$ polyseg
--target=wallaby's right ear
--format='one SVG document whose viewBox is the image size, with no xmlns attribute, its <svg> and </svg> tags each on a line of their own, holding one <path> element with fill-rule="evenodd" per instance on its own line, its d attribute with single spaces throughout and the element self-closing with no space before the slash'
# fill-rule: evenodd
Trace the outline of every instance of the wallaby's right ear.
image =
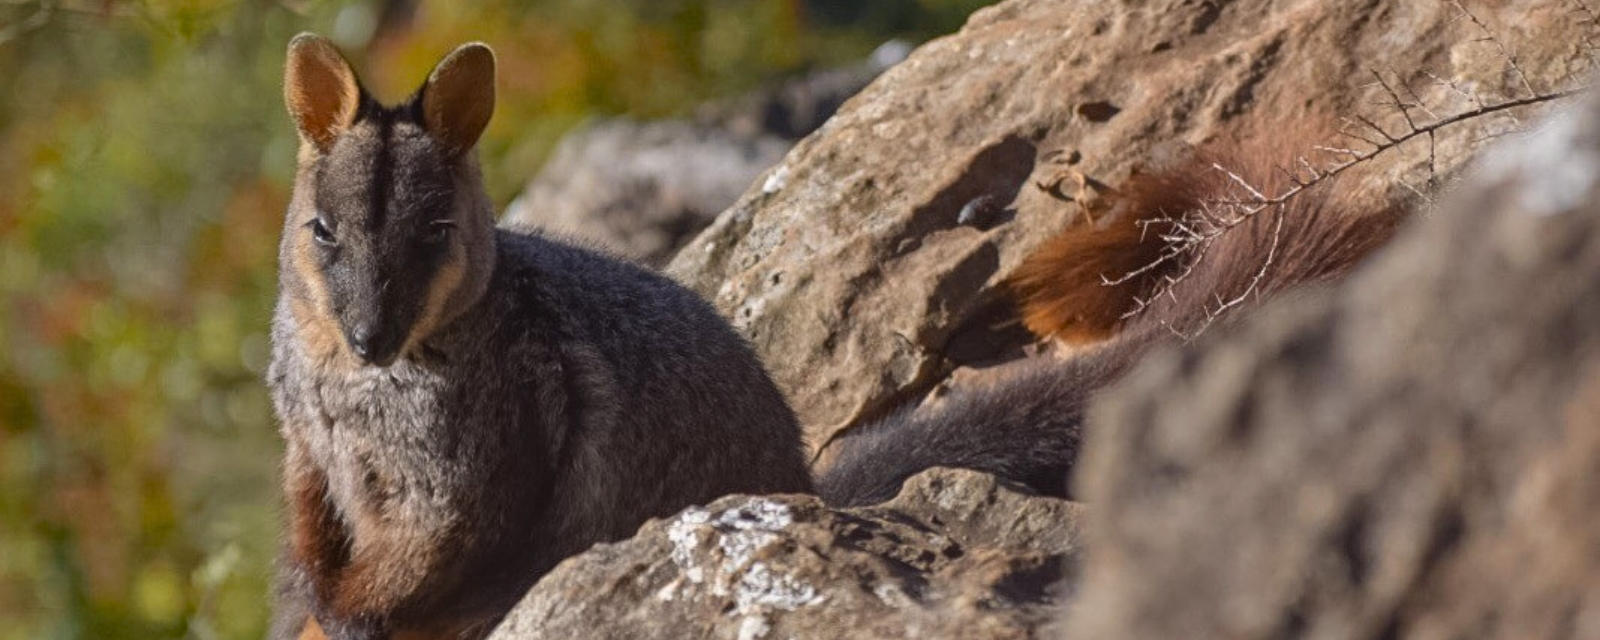
<svg viewBox="0 0 1600 640">
<path fill-rule="evenodd" d="M 352 68 L 331 42 L 315 34 L 302 33 L 291 40 L 288 46 L 284 86 L 286 104 L 303 140 L 314 144 L 319 151 L 326 152 L 341 133 L 354 122 L 362 97 L 362 90 Z"/>
<path fill-rule="evenodd" d="M 450 53 L 435 67 L 421 90 L 421 104 L 425 125 L 429 132 L 455 152 L 465 152 L 473 147 L 491 119 L 495 101 L 495 55 L 486 44 L 475 42 L 462 45 Z"/>
</svg>

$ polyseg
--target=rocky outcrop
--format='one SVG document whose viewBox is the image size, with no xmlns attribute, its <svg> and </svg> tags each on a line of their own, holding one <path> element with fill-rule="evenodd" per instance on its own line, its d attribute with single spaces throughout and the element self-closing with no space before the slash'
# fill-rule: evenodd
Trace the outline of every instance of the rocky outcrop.
<svg viewBox="0 0 1600 640">
<path fill-rule="evenodd" d="M 668 270 L 710 299 L 749 337 L 802 418 L 813 446 L 820 447 L 844 430 L 916 398 L 958 368 L 1015 357 L 1028 338 L 1017 329 L 999 283 L 1037 243 L 1093 209 L 1105 189 L 1182 144 L 1229 136 L 1299 136 L 1349 115 L 1361 115 L 1399 132 L 1399 110 L 1371 104 L 1385 95 L 1373 84 L 1372 69 L 1404 80 L 1437 115 L 1523 90 L 1481 31 L 1450 2 L 1319 2 L 1311 0 L 1154 1 L 1012 0 L 976 13 L 960 33 L 923 46 L 850 101 L 819 131 L 802 142 L 674 259 Z M 1485 24 L 1513 47 L 1534 87 L 1562 86 L 1584 23 L 1555 0 L 1514 0 L 1496 3 L 1468 2 Z M 1399 197 L 1430 181 L 1430 144 L 1421 140 L 1383 157 L 1368 174 L 1382 177 L 1351 185 Z M 1514 125 L 1497 116 L 1445 129 L 1433 138 L 1433 177 L 1449 177 L 1482 139 Z M 1311 145 L 1359 146 L 1353 140 L 1308 138 Z M 1455 88 L 1431 81 L 1423 71 L 1458 83 Z"/>
<path fill-rule="evenodd" d="M 1283 638 L 1600 638 L 1600 95 L 1517 144 L 1492 150 L 1462 192 L 1339 290 L 1272 308 L 1238 330 L 1194 348 L 1154 358 L 1093 414 L 1091 439 L 1078 478 L 1096 509 L 1082 595 L 1068 615 L 1073 639 Z"/>
<path fill-rule="evenodd" d="M 807 496 L 731 497 L 646 524 L 636 536 L 571 558 L 538 583 L 494 638 L 1193 638 L 1582 638 L 1600 636 L 1600 104 L 1591 103 L 1517 145 L 1490 152 L 1473 174 L 1460 171 L 1483 138 L 1530 123 L 1533 112 L 1475 119 L 1388 152 L 1343 187 L 1395 195 L 1465 176 L 1465 186 L 1343 285 L 1284 299 L 1180 349 L 1158 353 L 1093 410 L 1073 490 L 1095 508 L 1024 494 L 974 472 L 938 469 L 914 478 L 890 504 L 836 511 Z M 1455 2 L 1383 3 L 1012 0 L 979 13 L 960 34 L 927 45 L 847 104 L 836 118 L 798 146 L 672 262 L 672 272 L 716 301 L 761 351 L 820 446 L 849 426 L 916 399 L 933 384 L 1002 384 L 1004 379 L 966 369 L 1024 352 L 997 285 L 1033 244 L 1088 212 L 1125 176 L 1178 143 L 1218 136 L 1299 135 L 1291 123 L 1356 113 L 1399 132 L 1400 110 L 1372 105 L 1371 69 L 1429 72 L 1455 83 L 1411 82 L 1420 119 L 1442 117 L 1523 92 L 1568 86 L 1585 21 L 1551 0 L 1470 4 L 1475 20 L 1462 20 Z M 1512 72 L 1482 28 L 1514 44 L 1520 71 Z"/>
<path fill-rule="evenodd" d="M 913 478 L 894 501 L 868 509 L 832 510 L 805 496 L 733 497 L 648 523 L 634 539 L 598 547 L 565 563 L 533 589 L 494 638 L 1105 638 L 1591 638 L 1600 628 L 1600 305 L 1600 95 L 1517 144 L 1489 152 L 1465 188 L 1362 271 L 1338 287 L 1279 301 L 1239 325 L 1217 329 L 1192 345 L 1157 354 L 1091 412 L 1089 448 L 1076 480 L 1095 508 L 1019 493 L 975 472 L 937 469 Z"/>
<path fill-rule="evenodd" d="M 906 55 L 909 44 L 891 40 L 861 64 L 811 73 L 736 99 L 704 105 L 692 119 L 642 122 L 625 119 L 597 120 L 564 137 L 549 162 L 505 212 L 505 224 L 517 228 L 539 228 L 602 245 L 651 265 L 662 265 L 683 245 L 737 199 L 763 172 L 778 162 L 797 140 L 821 126 L 844 101 Z"/>
<path fill-rule="evenodd" d="M 831 511 L 811 496 L 730 497 L 646 524 L 634 539 L 599 546 L 562 564 L 529 593 L 492 638 L 500 640 L 568 639 L 701 638 L 749 640 L 757 638 L 959 638 L 975 640 L 1032 638 L 1054 615 L 1063 577 L 1071 572 L 1077 551 L 1082 506 L 1056 499 L 1028 495 L 998 484 L 992 477 L 970 471 L 935 469 L 913 478 L 895 500 L 875 508 Z"/>
</svg>

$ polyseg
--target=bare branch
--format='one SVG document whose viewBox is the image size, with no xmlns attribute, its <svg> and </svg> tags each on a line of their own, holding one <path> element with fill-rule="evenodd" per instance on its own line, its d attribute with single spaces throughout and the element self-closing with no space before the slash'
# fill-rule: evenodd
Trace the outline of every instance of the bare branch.
<svg viewBox="0 0 1600 640">
<path fill-rule="evenodd" d="M 1228 310 L 1241 304 L 1251 296 L 1259 293 L 1259 285 L 1269 272 L 1275 262 L 1282 235 L 1283 220 L 1287 215 L 1287 210 L 1280 204 L 1276 209 L 1277 214 L 1268 252 L 1261 265 L 1246 288 L 1235 297 L 1226 301 L 1222 301 L 1218 308 L 1208 311 L 1206 321 L 1200 330 L 1202 331 Z"/>
<path fill-rule="evenodd" d="M 1231 299 L 1219 301 L 1218 308 L 1207 310 L 1206 319 L 1198 330 L 1186 334 L 1175 327 L 1168 326 L 1174 333 L 1191 338 L 1202 332 L 1225 312 L 1240 304 L 1259 288 L 1259 284 L 1276 259 L 1283 217 L 1289 213 L 1284 205 L 1303 192 L 1419 137 L 1426 136 L 1430 140 L 1429 161 L 1431 169 L 1436 164 L 1435 135 L 1440 129 L 1475 119 L 1573 96 L 1586 89 L 1579 87 L 1479 107 L 1424 124 L 1411 124 L 1411 130 L 1401 135 L 1390 135 L 1369 119 L 1357 116 L 1355 120 L 1385 136 L 1386 142 L 1372 142 L 1374 149 L 1366 152 L 1340 147 L 1319 146 L 1314 148 L 1344 159 L 1336 160 L 1319 170 L 1311 166 L 1312 179 L 1293 179 L 1290 187 L 1270 197 L 1236 172 L 1216 163 L 1211 166 L 1250 197 L 1209 203 L 1198 212 L 1187 213 L 1183 218 L 1169 218 L 1141 221 L 1147 232 L 1151 224 L 1171 225 L 1158 238 L 1168 245 L 1153 261 L 1117 277 L 1101 274 L 1103 286 L 1117 286 L 1176 262 L 1181 265 L 1178 273 L 1164 278 L 1165 282 L 1146 298 L 1135 297 L 1135 306 L 1121 317 L 1127 319 L 1143 313 L 1153 301 L 1165 295 L 1176 300 L 1173 289 L 1185 280 L 1204 259 L 1213 242 L 1232 229 L 1270 208 L 1278 209 L 1272 244 L 1262 268 L 1255 276 L 1246 291 Z M 1407 183 L 1407 187 L 1427 199 L 1427 194 Z"/>
<path fill-rule="evenodd" d="M 1390 105 L 1395 107 L 1406 123 L 1410 131 L 1415 132 L 1418 127 L 1410 114 L 1410 108 L 1413 106 L 1402 100 L 1398 93 L 1382 76 L 1376 69 L 1369 69 L 1369 72 L 1377 79 L 1377 85 L 1382 87 L 1391 100 Z"/>
<path fill-rule="evenodd" d="M 1401 82 L 1401 86 L 1411 98 L 1413 106 L 1420 110 L 1432 120 L 1437 120 L 1441 117 L 1427 106 L 1424 100 L 1418 95 L 1409 82 Z"/>
<path fill-rule="evenodd" d="M 1462 16 L 1470 20 L 1485 35 L 1480 41 L 1492 44 L 1497 50 L 1501 57 L 1507 61 L 1509 67 L 1522 84 L 1523 88 L 1529 96 L 1536 96 L 1540 93 L 1535 91 L 1516 58 L 1512 53 L 1494 34 L 1485 23 L 1469 10 L 1458 0 L 1449 0 L 1451 4 L 1461 12 Z"/>
<path fill-rule="evenodd" d="M 1237 174 L 1213 162 L 1212 167 L 1217 170 L 1223 173 L 1232 181 L 1248 192 L 1257 199 L 1261 201 L 1269 199 L 1258 190 Z"/>
<path fill-rule="evenodd" d="M 1486 105 L 1476 93 L 1468 92 L 1461 88 L 1459 84 L 1452 80 L 1445 79 L 1429 71 L 1423 71 L 1422 73 L 1433 80 L 1438 84 L 1445 87 L 1453 93 L 1467 100 L 1476 108 L 1482 108 Z"/>
</svg>

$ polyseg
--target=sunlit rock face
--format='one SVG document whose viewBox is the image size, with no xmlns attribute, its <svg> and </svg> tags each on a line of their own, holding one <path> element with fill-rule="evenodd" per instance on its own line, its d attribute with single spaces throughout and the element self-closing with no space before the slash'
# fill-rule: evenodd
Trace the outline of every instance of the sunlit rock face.
<svg viewBox="0 0 1600 640">
<path fill-rule="evenodd" d="M 826 458 L 841 435 L 946 383 L 959 384 L 959 372 L 1022 356 L 1030 337 L 1020 332 L 1003 281 L 1035 247 L 1106 202 L 1129 175 L 1208 141 L 1304 139 L 1305 154 L 1316 163 L 1330 158 L 1312 147 L 1362 146 L 1333 132 L 1348 118 L 1364 117 L 1398 134 L 1406 124 L 1372 74 L 1406 86 L 1440 118 L 1528 93 L 1478 27 L 1449 0 L 1381 2 L 1126 0 L 1011 0 L 976 12 L 959 33 L 929 42 L 889 69 L 746 190 L 740 199 L 674 257 L 667 271 L 708 298 L 747 335 L 805 425 L 809 442 Z M 1450 180 L 1490 139 L 1537 120 L 1538 110 L 1523 109 L 1455 125 L 1382 156 L 1346 178 L 1341 187 L 1401 201 Z M 1466 2 L 1515 54 L 1530 85 L 1542 91 L 1575 85 L 1569 74 L 1590 64 L 1576 43 L 1587 42 L 1590 26 L 1566 0 Z M 1413 106 L 1411 116 L 1421 124 L 1431 117 Z"/>
<path fill-rule="evenodd" d="M 1021 638 L 1050 621 L 1073 573 L 1083 507 L 1066 501 L 1029 495 L 998 484 L 992 477 L 970 471 L 935 469 L 912 479 L 897 499 L 873 509 L 831 510 L 810 496 L 730 497 L 649 523 L 632 540 L 598 547 L 561 565 L 532 590 L 493 637 L 502 640 L 573 638 L 962 638 Z"/>
</svg>

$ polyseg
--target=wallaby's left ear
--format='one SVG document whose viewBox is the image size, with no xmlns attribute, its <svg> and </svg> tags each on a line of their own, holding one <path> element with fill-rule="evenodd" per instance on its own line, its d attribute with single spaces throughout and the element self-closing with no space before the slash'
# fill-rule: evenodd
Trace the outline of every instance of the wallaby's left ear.
<svg viewBox="0 0 1600 640">
<path fill-rule="evenodd" d="M 334 142 L 355 120 L 364 94 L 353 70 L 331 42 L 314 34 L 302 33 L 291 40 L 288 47 L 284 85 L 286 105 L 302 137 L 323 152 L 327 152 Z"/>
<path fill-rule="evenodd" d="M 474 42 L 462 45 L 449 54 L 434 68 L 421 91 L 421 105 L 426 130 L 454 152 L 464 152 L 473 147 L 492 116 L 495 99 L 495 59 L 492 50 L 486 44 Z"/>
</svg>

